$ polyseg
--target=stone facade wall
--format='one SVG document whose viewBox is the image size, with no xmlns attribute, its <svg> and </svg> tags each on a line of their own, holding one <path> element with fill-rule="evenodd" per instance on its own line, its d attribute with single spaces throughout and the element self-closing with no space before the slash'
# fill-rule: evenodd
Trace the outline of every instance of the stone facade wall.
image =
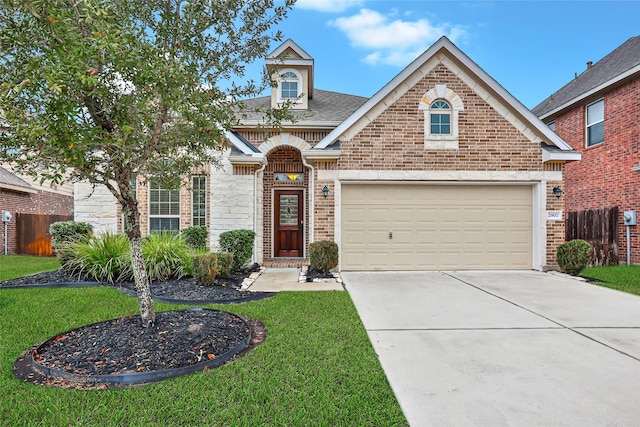
<svg viewBox="0 0 640 427">
<path fill-rule="evenodd" d="M 93 226 L 95 234 L 100 234 L 106 232 L 117 233 L 119 220 L 116 199 L 104 185 L 96 186 L 94 190 L 90 184 L 83 182 L 81 183 L 76 183 L 74 187 L 74 220 L 80 222 L 86 222 Z"/>
<path fill-rule="evenodd" d="M 604 94 L 604 142 L 590 147 L 586 147 L 586 103 L 555 118 L 555 132 L 576 150 L 583 154 L 580 162 L 573 162 L 566 165 L 566 202 L 567 211 L 577 211 L 607 208 L 618 206 L 620 211 L 619 226 L 619 239 L 620 259 L 626 261 L 626 228 L 623 223 L 622 215 L 625 210 L 640 210 L 640 172 L 632 169 L 640 164 L 640 77 Z M 640 226 L 631 226 L 631 254 L 633 263 L 640 263 Z"/>
<path fill-rule="evenodd" d="M 40 190 L 35 193 L 23 193 L 5 190 L 0 188 L 0 211 L 9 211 L 12 216 L 12 220 L 7 223 L 7 242 L 5 242 L 5 224 L 0 221 L 0 247 L 3 254 L 5 250 L 10 254 L 15 254 L 17 237 L 16 236 L 16 213 L 47 215 L 63 215 L 68 216 L 72 214 L 73 210 L 73 197 L 68 195 Z"/>
<path fill-rule="evenodd" d="M 221 163 L 221 168 L 212 168 L 210 175 L 210 196 L 208 206 L 210 210 L 210 224 L 209 231 L 211 248 L 215 251 L 219 246 L 219 237 L 222 232 L 240 229 L 254 230 L 254 178 L 253 174 L 245 175 L 233 175 L 233 167 L 225 156 Z"/>
</svg>

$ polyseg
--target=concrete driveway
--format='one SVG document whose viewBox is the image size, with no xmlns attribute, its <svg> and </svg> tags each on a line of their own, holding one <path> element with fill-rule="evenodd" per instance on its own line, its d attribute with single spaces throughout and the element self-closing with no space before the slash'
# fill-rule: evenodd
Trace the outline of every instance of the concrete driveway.
<svg viewBox="0 0 640 427">
<path fill-rule="evenodd" d="M 587 284 L 571 278 L 531 271 L 481 272 L 345 272 L 342 276 L 398 400 L 411 426 L 640 426 L 640 297 Z"/>
</svg>

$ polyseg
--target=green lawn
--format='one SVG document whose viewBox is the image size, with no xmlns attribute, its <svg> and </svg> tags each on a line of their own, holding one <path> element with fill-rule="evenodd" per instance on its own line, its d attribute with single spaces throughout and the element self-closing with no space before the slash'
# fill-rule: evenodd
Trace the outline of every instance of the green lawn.
<svg viewBox="0 0 640 427">
<path fill-rule="evenodd" d="M 579 275 L 597 279 L 603 282 L 594 282 L 595 284 L 606 287 L 626 292 L 640 296 L 640 265 L 620 265 L 616 266 L 595 267 L 584 269 Z"/>
<path fill-rule="evenodd" d="M 281 426 L 331 425 L 336 426 L 402 426 L 407 424 L 347 292 L 283 292 L 268 300 L 232 305 L 209 306 L 261 320 L 267 328 L 266 342 L 242 358 L 222 367 L 137 388 L 87 391 L 47 387 L 21 382 L 12 375 L 12 366 L 17 356 L 31 346 L 64 331 L 94 322 L 137 312 L 137 301 L 109 287 L 58 289 L 0 289 L 0 425 L 112 425 Z M 155 304 L 158 311 L 183 308 L 168 304 Z M 0 271 L 4 272 L 5 264 L 0 259 Z"/>
<path fill-rule="evenodd" d="M 40 272 L 54 270 L 58 269 L 60 266 L 58 259 L 54 257 L 40 257 L 17 255 L 0 255 L 0 281 L 1 281 L 24 276 Z"/>
</svg>

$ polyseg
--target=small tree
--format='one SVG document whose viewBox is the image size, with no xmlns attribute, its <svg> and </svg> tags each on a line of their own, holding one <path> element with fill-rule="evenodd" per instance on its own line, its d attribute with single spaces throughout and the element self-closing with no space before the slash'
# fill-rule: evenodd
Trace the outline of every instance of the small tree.
<svg viewBox="0 0 640 427">
<path fill-rule="evenodd" d="M 287 0 L 277 7 L 272 0 L 233 1 L 131 0 L 126 1 L 104 0 L 1 0 L 0 17 L 0 121 L 0 157 L 10 161 L 17 171 L 57 183 L 67 180 L 106 186 L 122 207 L 125 231 L 131 243 L 131 257 L 142 319 L 145 326 L 155 321 L 148 278 L 141 249 L 140 217 L 132 183 L 139 176 L 159 182 L 166 188 L 178 188 L 181 176 L 189 175 L 195 167 L 216 162 L 219 150 L 225 146 L 224 132 L 232 127 L 243 110 L 241 99 L 259 94 L 264 86 L 250 80 L 238 85 L 234 82 L 244 77 L 246 65 L 264 56 L 273 40 L 280 40 L 280 34 L 271 28 L 284 18 L 293 1 Z M 290 118 L 286 109 L 264 111 L 267 123 L 277 127 L 280 119 Z"/>
</svg>

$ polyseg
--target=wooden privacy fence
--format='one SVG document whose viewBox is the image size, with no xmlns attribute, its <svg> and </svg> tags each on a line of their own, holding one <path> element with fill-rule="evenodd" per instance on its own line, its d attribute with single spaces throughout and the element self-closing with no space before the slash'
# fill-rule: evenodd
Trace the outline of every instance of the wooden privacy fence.
<svg viewBox="0 0 640 427">
<path fill-rule="evenodd" d="M 565 226 L 566 241 L 577 239 L 581 239 L 590 243 L 593 247 L 591 258 L 591 265 L 595 266 L 612 265 L 617 265 L 619 260 L 618 219 L 619 211 L 618 206 L 614 208 L 587 210 L 568 213 Z"/>
<path fill-rule="evenodd" d="M 49 227 L 52 223 L 60 221 L 68 221 L 73 220 L 73 216 L 53 215 L 40 215 L 16 213 L 16 254 L 44 256 L 54 256 Z"/>
</svg>

